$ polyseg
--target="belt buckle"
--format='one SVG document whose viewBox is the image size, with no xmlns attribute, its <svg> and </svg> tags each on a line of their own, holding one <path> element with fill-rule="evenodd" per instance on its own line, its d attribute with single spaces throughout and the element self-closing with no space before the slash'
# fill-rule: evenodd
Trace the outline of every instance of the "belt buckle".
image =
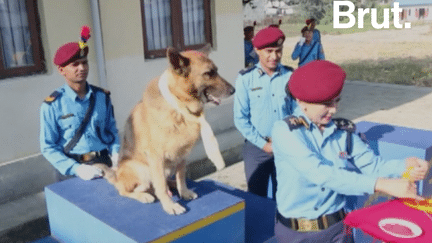
<svg viewBox="0 0 432 243">
<path fill-rule="evenodd" d="M 301 232 L 315 232 L 320 231 L 319 228 L 318 224 L 318 220 L 316 219 L 310 220 L 303 218 L 299 218 L 298 221 L 298 227 L 299 227 L 298 231 Z"/>
<path fill-rule="evenodd" d="M 84 162 L 88 162 L 94 159 L 96 156 L 97 155 L 96 152 L 93 151 L 82 155 L 82 161 Z"/>
</svg>

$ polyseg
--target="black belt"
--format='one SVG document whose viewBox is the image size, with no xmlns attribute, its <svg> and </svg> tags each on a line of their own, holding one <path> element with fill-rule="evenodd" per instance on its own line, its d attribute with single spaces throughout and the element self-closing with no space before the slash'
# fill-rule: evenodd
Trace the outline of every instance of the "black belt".
<svg viewBox="0 0 432 243">
<path fill-rule="evenodd" d="M 82 163 L 88 163 L 94 161 L 95 159 L 108 158 L 109 158 L 109 153 L 107 149 L 103 149 L 105 150 L 97 151 L 93 151 L 83 154 L 67 154 L 67 156 L 76 160 L 77 162 Z"/>
<path fill-rule="evenodd" d="M 277 211 L 276 214 L 276 219 L 280 222 L 285 226 L 293 230 L 301 232 L 310 232 L 324 230 L 337 223 L 344 219 L 346 215 L 343 209 L 342 209 L 334 213 L 327 215 L 320 216 L 319 218 L 310 220 L 303 218 L 286 218 Z"/>
</svg>

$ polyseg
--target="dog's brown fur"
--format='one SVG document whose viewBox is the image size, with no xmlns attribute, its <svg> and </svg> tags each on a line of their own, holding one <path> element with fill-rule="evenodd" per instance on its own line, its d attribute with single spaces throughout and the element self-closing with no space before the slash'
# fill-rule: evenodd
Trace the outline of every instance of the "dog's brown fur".
<svg viewBox="0 0 432 243">
<path fill-rule="evenodd" d="M 140 102 L 133 109 L 127 121 L 122 147 L 120 153 L 119 166 L 114 177 L 111 172 L 111 181 L 119 191 L 120 195 L 132 198 L 145 203 L 151 203 L 158 197 L 166 213 L 178 215 L 185 212 L 185 208 L 171 199 L 167 178 L 175 174 L 177 191 L 183 199 L 190 200 L 197 198 L 197 194 L 187 188 L 185 181 L 186 157 L 200 137 L 200 124 L 197 119 L 203 112 L 205 103 L 210 102 L 219 103 L 219 98 L 228 97 L 234 93 L 234 87 L 217 74 L 217 68 L 208 57 L 208 52 L 188 51 L 180 53 L 170 47 L 166 52 L 170 65 L 167 76 L 169 90 L 174 96 L 181 111 L 177 110 L 164 99 L 158 87 L 159 78 L 154 79 L 147 87 Z"/>
</svg>

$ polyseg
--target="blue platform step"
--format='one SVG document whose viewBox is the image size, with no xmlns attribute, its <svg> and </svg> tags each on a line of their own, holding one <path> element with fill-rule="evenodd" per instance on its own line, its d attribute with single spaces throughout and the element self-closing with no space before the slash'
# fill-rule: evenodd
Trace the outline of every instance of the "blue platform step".
<svg viewBox="0 0 432 243">
<path fill-rule="evenodd" d="M 148 204 L 144 204 L 134 200 L 119 196 L 115 188 L 102 179 L 89 181 L 84 181 L 78 178 L 74 178 L 45 187 L 45 190 L 51 234 L 51 239 L 67 242 L 263 242 L 273 237 L 275 203 L 271 200 L 256 196 L 209 180 L 198 182 L 188 181 L 189 188 L 200 195 L 197 199 L 190 201 L 182 201 L 176 195 L 172 198 L 187 208 L 187 213 L 176 216 L 167 215 L 163 210 L 159 202 Z"/>
</svg>

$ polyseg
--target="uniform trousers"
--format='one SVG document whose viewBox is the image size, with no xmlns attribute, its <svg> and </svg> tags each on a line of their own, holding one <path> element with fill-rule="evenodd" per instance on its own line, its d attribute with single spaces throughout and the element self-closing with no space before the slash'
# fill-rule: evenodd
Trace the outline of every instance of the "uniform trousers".
<svg viewBox="0 0 432 243">
<path fill-rule="evenodd" d="M 275 224 L 275 236 L 278 243 L 354 243 L 351 230 L 346 230 L 343 221 L 337 223 L 324 230 L 317 232 L 299 232 L 291 229 L 282 224 L 281 222 L 277 221 Z"/>
<path fill-rule="evenodd" d="M 267 153 L 260 148 L 256 146 L 250 142 L 246 140 L 243 149 L 243 156 L 245 171 L 248 187 L 248 191 L 255 194 L 263 197 L 267 197 L 268 193 L 268 186 L 269 178 L 271 178 L 272 186 L 272 198 L 275 199 L 275 195 L 277 187 L 276 177 L 276 173 L 274 161 L 274 156 Z"/>
</svg>

